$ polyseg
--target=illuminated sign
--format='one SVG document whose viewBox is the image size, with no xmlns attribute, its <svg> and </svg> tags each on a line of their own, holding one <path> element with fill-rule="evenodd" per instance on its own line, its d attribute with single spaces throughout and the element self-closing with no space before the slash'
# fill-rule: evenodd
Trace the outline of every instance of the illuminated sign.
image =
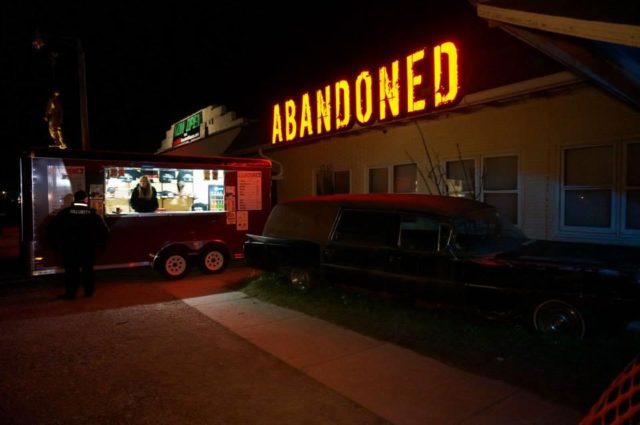
<svg viewBox="0 0 640 425">
<path fill-rule="evenodd" d="M 458 47 L 452 42 L 446 42 L 436 46 L 431 50 L 424 48 L 409 54 L 406 58 L 393 61 L 374 70 L 363 70 L 351 80 L 341 80 L 318 89 L 313 93 L 304 93 L 297 99 L 287 99 L 283 102 L 273 105 L 271 140 L 272 144 L 301 140 L 313 136 L 328 134 L 347 129 L 355 123 L 363 126 L 379 122 L 384 122 L 432 110 L 455 103 L 460 98 L 458 54 Z"/>
<path fill-rule="evenodd" d="M 202 121 L 202 111 L 197 113 L 175 124 L 173 131 L 173 146 L 174 146 L 191 141 L 200 137 L 200 128 Z"/>
</svg>

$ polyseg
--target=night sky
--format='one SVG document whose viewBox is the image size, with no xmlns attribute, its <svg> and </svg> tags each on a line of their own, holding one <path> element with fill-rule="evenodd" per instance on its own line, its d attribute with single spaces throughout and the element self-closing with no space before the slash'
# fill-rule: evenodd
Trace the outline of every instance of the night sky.
<svg viewBox="0 0 640 425">
<path fill-rule="evenodd" d="M 265 2 L 259 6 L 237 1 L 231 2 L 220 1 L 198 4 L 175 2 L 168 5 L 100 2 L 72 5 L 62 2 L 26 3 L 20 6 L 1 5 L 1 79 L 3 98 L 2 122 L 0 135 L 5 153 L 2 162 L 2 184 L 10 188 L 17 186 L 17 155 L 32 146 L 47 146 L 50 140 L 43 117 L 47 100 L 55 86 L 62 92 L 65 139 L 70 148 L 80 148 L 78 86 L 76 52 L 70 40 L 80 38 L 85 48 L 91 143 L 92 149 L 103 150 L 154 152 L 172 123 L 208 105 L 225 105 L 245 118 L 268 119 L 272 103 L 353 74 L 364 66 L 382 64 L 420 47 L 460 36 L 473 29 L 458 23 L 458 18 L 475 15 L 475 10 L 466 0 L 451 1 L 398 1 L 371 5 L 361 2 L 306 2 L 303 7 Z M 47 45 L 38 52 L 31 45 L 37 29 Z M 51 64 L 51 54 L 58 51 L 55 69 Z M 487 25 L 477 18 L 477 25 Z"/>
</svg>

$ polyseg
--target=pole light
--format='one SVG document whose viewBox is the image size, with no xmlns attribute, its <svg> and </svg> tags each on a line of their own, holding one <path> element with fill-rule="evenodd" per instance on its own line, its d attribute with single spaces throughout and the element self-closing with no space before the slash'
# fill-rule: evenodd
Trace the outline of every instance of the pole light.
<svg viewBox="0 0 640 425">
<path fill-rule="evenodd" d="M 78 77 L 80 112 L 81 136 L 81 142 L 82 150 L 90 150 L 90 140 L 88 114 L 87 90 L 86 77 L 86 66 L 84 49 L 80 38 L 73 38 L 61 36 L 55 37 L 65 44 L 76 49 L 77 57 Z M 46 44 L 37 29 L 35 35 L 32 45 L 36 50 L 41 50 Z"/>
</svg>

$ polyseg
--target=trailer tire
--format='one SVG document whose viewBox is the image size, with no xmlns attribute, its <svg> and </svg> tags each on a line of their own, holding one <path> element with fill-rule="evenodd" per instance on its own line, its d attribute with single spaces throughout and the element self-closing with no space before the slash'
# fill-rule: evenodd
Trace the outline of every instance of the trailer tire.
<svg viewBox="0 0 640 425">
<path fill-rule="evenodd" d="M 200 256 L 200 264 L 205 273 L 214 274 L 221 273 L 227 266 L 229 257 L 226 251 L 223 247 L 216 245 L 211 245 L 202 249 Z"/>
<path fill-rule="evenodd" d="M 177 280 L 181 279 L 189 273 L 190 269 L 190 265 L 187 251 L 183 249 L 176 248 L 170 249 L 160 255 L 158 266 L 161 273 L 168 279 L 173 280 Z"/>
</svg>

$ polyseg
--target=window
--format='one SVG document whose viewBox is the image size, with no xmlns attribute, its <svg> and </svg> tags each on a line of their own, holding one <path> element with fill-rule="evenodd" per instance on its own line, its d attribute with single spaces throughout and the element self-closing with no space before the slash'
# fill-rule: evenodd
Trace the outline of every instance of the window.
<svg viewBox="0 0 640 425">
<path fill-rule="evenodd" d="M 398 218 L 396 214 L 372 211 L 348 210 L 343 210 L 341 216 L 332 240 L 347 243 L 392 247 L 397 246 Z"/>
<path fill-rule="evenodd" d="M 393 168 L 393 181 L 394 193 L 417 193 L 417 168 L 416 164 L 404 164 L 402 165 L 395 165 Z"/>
<path fill-rule="evenodd" d="M 455 196 L 481 200 L 495 207 L 502 214 L 515 224 L 519 223 L 519 189 L 518 156 L 514 155 L 502 156 L 482 157 L 481 162 L 481 179 L 478 180 L 477 165 L 481 158 L 469 158 L 445 161 L 446 193 L 450 196 Z"/>
<path fill-rule="evenodd" d="M 561 229 L 569 231 L 585 231 L 619 237 L 640 235 L 640 160 L 640 142 L 634 141 L 619 144 L 566 148 L 563 152 L 563 166 L 561 204 Z"/>
<path fill-rule="evenodd" d="M 402 217 L 400 225 L 400 247 L 407 250 L 428 251 L 437 251 L 438 247 L 438 238 L 440 225 L 438 221 L 431 217 L 412 215 L 406 215 Z"/>
<path fill-rule="evenodd" d="M 389 193 L 388 186 L 388 167 L 382 168 L 373 168 L 369 169 L 369 193 Z"/>
<path fill-rule="evenodd" d="M 614 165 L 614 149 L 612 145 L 565 149 L 564 154 L 563 190 L 562 197 L 563 213 L 562 222 L 564 226 L 584 228 L 590 228 L 596 230 L 609 230 L 613 228 L 613 205 Z"/>
<path fill-rule="evenodd" d="M 158 202 L 158 211 L 178 212 L 219 211 L 224 211 L 224 170 L 184 169 L 137 168 L 133 167 L 105 167 L 105 214 L 120 214 L 133 213 L 129 203 L 132 193 L 142 176 L 147 176 L 152 187 L 156 190 Z"/>
<path fill-rule="evenodd" d="M 400 164 L 391 166 L 371 168 L 368 171 L 369 193 L 389 193 L 391 187 L 394 193 L 417 193 L 417 166 L 414 162 L 409 164 Z"/>
<path fill-rule="evenodd" d="M 446 185 L 446 193 L 450 196 L 464 197 L 472 199 L 475 199 L 476 189 L 476 180 L 475 176 L 476 172 L 476 161 L 473 159 L 460 159 L 462 160 L 450 161 L 445 161 Z"/>
<path fill-rule="evenodd" d="M 501 156 L 499 157 L 487 157 L 483 158 L 483 178 L 482 197 L 483 201 L 493 206 L 513 223 L 518 223 L 518 156 Z"/>
<path fill-rule="evenodd" d="M 350 186 L 351 176 L 350 170 L 336 171 L 332 171 L 330 167 L 326 166 L 316 171 L 315 179 L 316 185 L 316 195 L 347 194 L 351 192 Z"/>
<path fill-rule="evenodd" d="M 626 171 L 624 185 L 624 230 L 634 232 L 640 232 L 640 143 L 630 143 L 626 145 L 625 160 L 625 165 Z"/>
</svg>

